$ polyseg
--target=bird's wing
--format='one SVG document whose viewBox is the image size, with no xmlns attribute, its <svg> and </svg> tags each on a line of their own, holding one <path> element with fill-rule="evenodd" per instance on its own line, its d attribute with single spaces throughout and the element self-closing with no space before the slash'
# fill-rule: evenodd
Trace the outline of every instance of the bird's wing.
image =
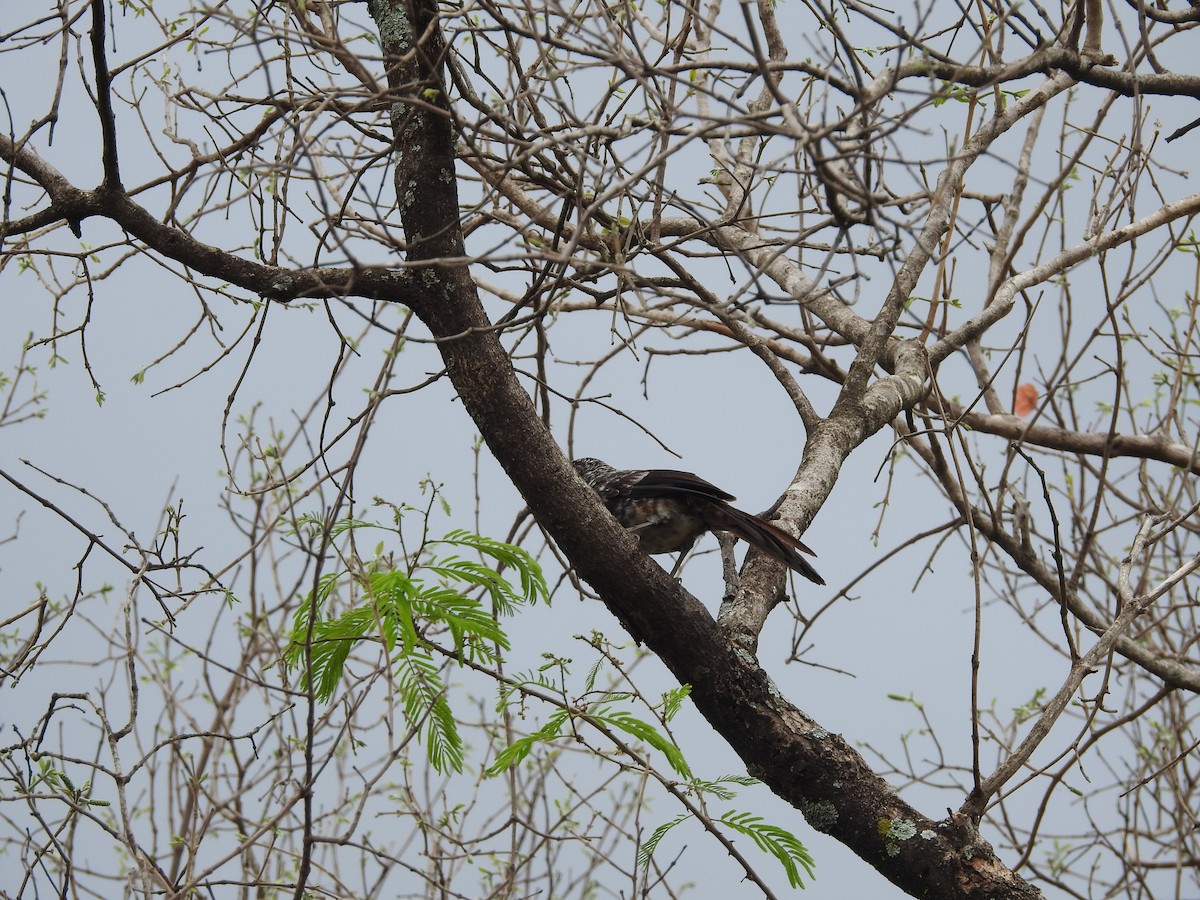
<svg viewBox="0 0 1200 900">
<path fill-rule="evenodd" d="M 633 498 L 670 496 L 673 492 L 691 495 L 714 501 L 731 501 L 735 497 L 696 475 L 688 472 L 665 469 L 633 470 L 629 475 L 641 477 L 631 478 L 624 486 Z"/>
</svg>

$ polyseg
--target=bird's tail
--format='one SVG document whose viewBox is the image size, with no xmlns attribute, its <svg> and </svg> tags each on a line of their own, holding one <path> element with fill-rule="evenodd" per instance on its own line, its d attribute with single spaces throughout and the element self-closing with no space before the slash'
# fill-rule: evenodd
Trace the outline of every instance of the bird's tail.
<svg viewBox="0 0 1200 900">
<path fill-rule="evenodd" d="M 802 542 L 773 525 L 751 514 L 724 504 L 713 510 L 712 518 L 720 520 L 711 524 L 714 530 L 725 530 L 756 548 L 761 552 L 784 564 L 818 585 L 826 583 L 820 574 L 800 554 L 815 555 L 813 551 Z"/>
</svg>

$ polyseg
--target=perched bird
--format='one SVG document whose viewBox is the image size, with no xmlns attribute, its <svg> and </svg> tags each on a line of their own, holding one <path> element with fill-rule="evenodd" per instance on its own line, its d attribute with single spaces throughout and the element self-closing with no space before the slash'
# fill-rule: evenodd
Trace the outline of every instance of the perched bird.
<svg viewBox="0 0 1200 900">
<path fill-rule="evenodd" d="M 647 554 L 680 553 L 671 575 L 676 574 L 686 555 L 700 535 L 709 531 L 729 532 L 821 586 L 826 582 L 799 553 L 815 554 L 805 544 L 773 525 L 728 503 L 734 497 L 694 474 L 664 469 L 618 470 L 595 458 L 584 458 L 572 461 L 581 478 L 596 491 L 608 509 L 622 526 L 635 533 Z"/>
</svg>

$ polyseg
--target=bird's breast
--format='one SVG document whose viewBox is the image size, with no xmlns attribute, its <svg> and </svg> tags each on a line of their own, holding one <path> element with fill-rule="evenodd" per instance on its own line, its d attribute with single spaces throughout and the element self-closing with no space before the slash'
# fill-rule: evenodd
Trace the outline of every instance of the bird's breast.
<svg viewBox="0 0 1200 900">
<path fill-rule="evenodd" d="M 622 498 L 612 503 L 609 508 L 618 521 L 637 536 L 643 550 L 649 554 L 669 553 L 689 548 L 699 535 L 706 530 L 705 524 L 688 503 L 672 499 L 650 498 Z"/>
</svg>

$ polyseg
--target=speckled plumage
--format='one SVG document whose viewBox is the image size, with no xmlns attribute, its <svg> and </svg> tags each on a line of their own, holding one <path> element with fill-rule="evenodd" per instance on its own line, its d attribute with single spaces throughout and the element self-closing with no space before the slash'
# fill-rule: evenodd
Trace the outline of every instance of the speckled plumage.
<svg viewBox="0 0 1200 900">
<path fill-rule="evenodd" d="M 663 469 L 618 470 L 595 458 L 581 458 L 573 463 L 583 480 L 596 491 L 618 522 L 637 536 L 643 549 L 649 554 L 680 553 L 673 575 L 698 537 L 708 531 L 727 531 L 818 584 L 825 581 L 799 553 L 814 553 L 799 540 L 767 522 L 730 505 L 733 496 L 692 473 Z"/>
</svg>

